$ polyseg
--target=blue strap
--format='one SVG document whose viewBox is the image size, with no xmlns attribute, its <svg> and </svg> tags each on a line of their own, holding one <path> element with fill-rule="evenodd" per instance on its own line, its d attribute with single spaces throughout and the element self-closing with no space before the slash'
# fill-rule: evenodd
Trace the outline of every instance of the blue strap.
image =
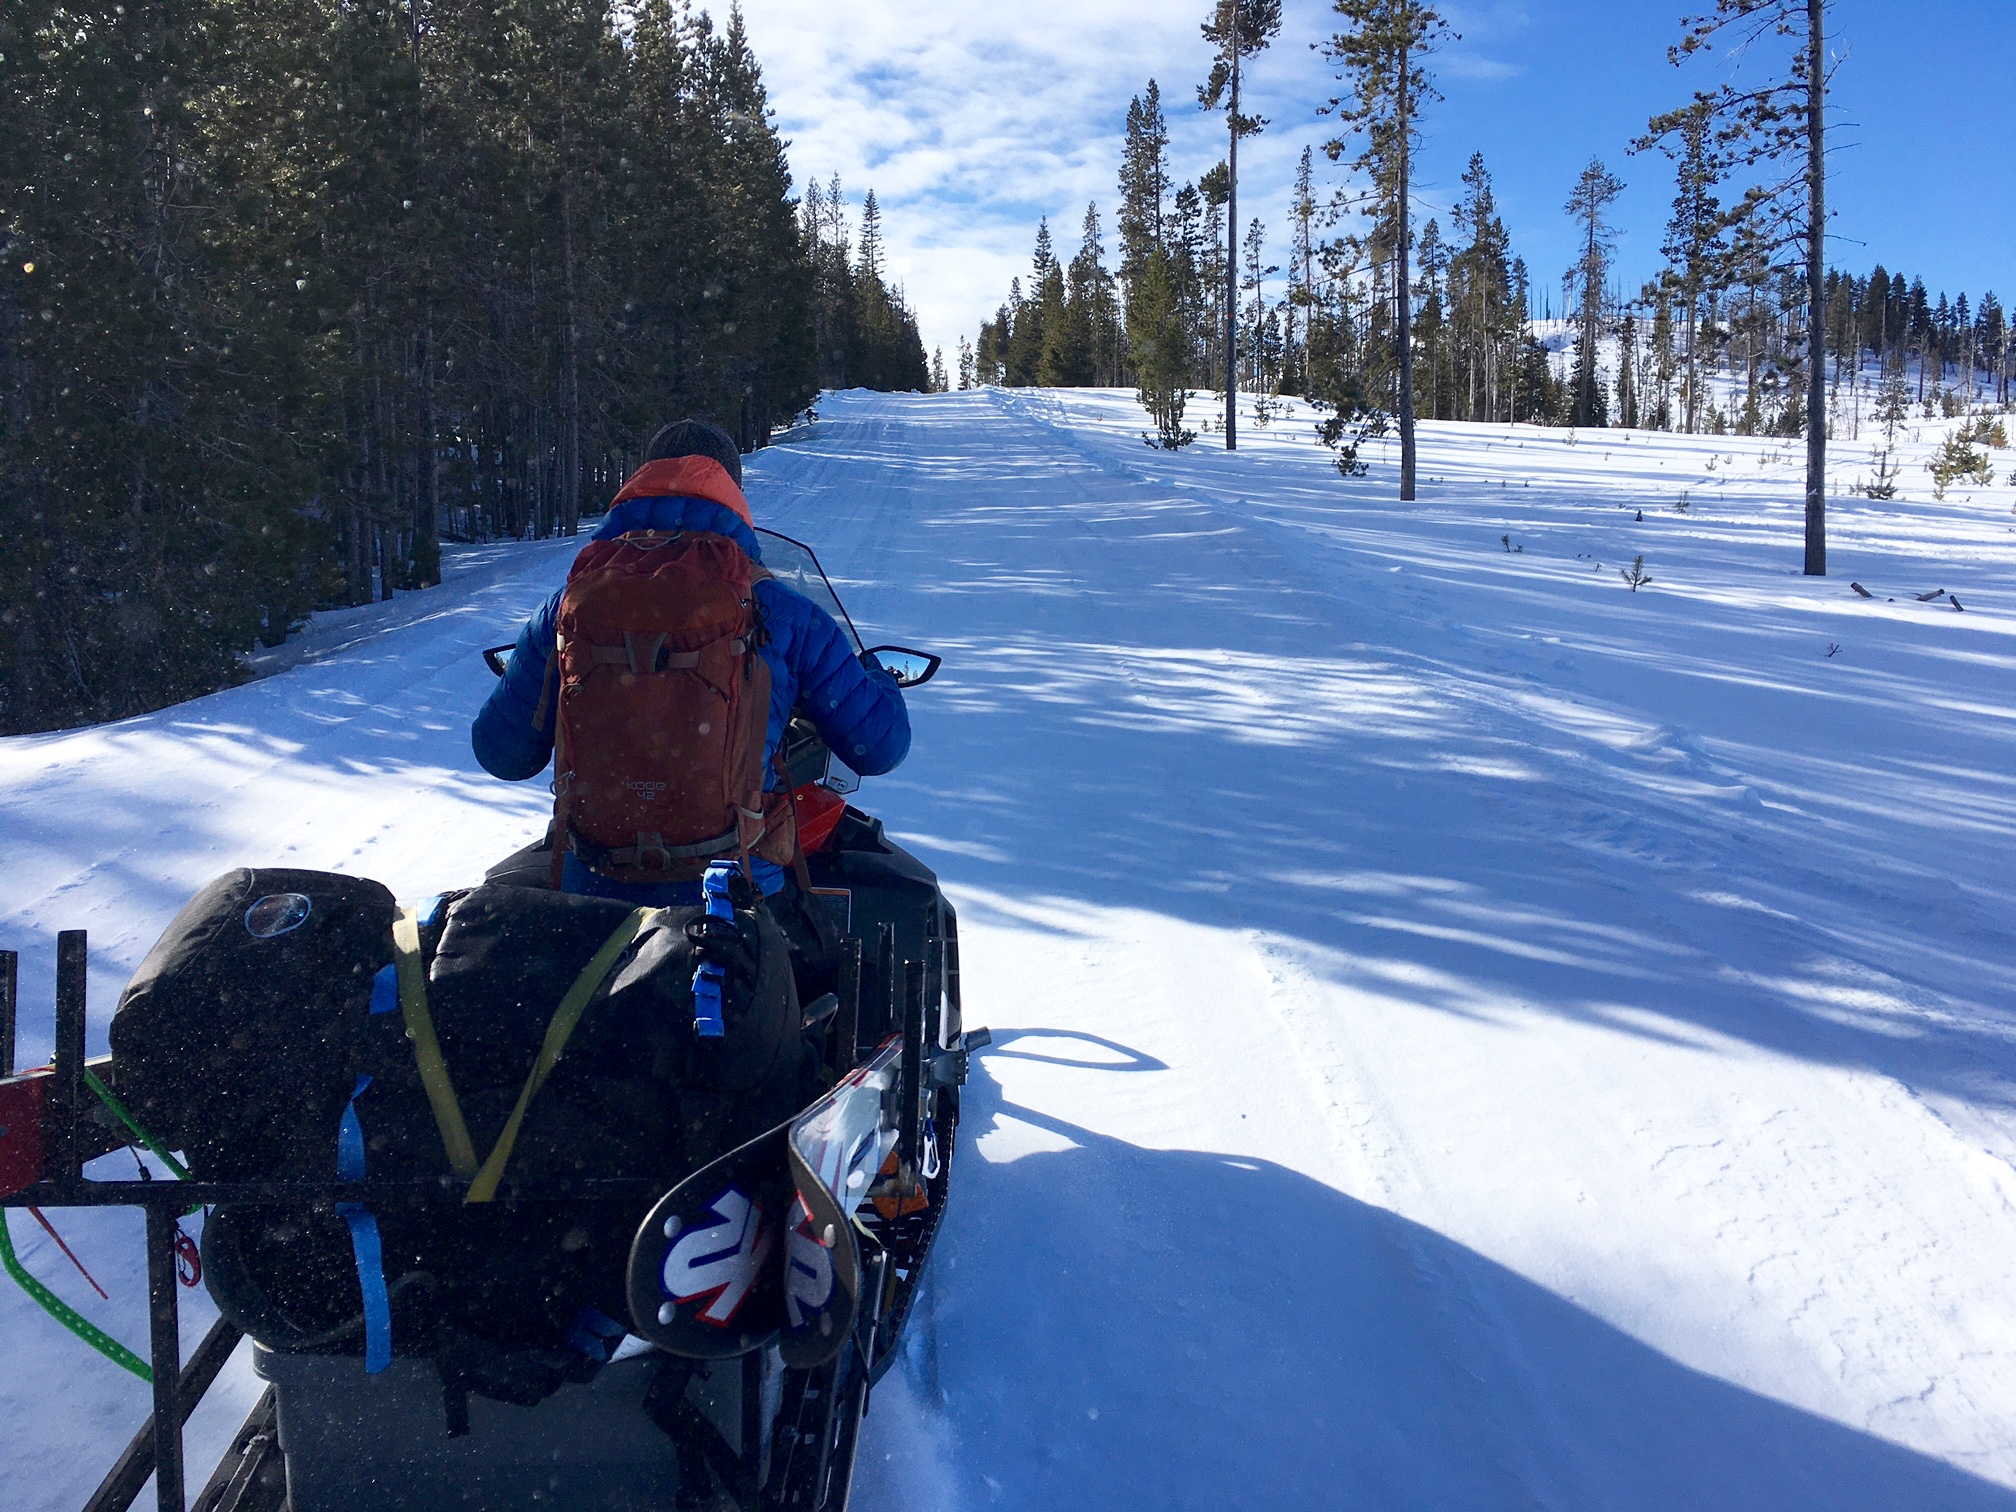
<svg viewBox="0 0 2016 1512">
<path fill-rule="evenodd" d="M 341 1181 L 363 1181 L 366 1174 L 366 1150 L 361 1124 L 356 1107 L 356 1100 L 372 1084 L 373 1078 L 368 1075 L 360 1075 L 340 1119 L 337 1152 L 337 1174 Z"/>
<path fill-rule="evenodd" d="M 724 1007 L 724 989 L 725 971 L 717 964 L 703 962 L 696 970 L 693 986 L 695 1025 L 695 1033 L 699 1038 L 718 1039 L 725 1036 Z"/>
<path fill-rule="evenodd" d="M 366 1374 L 379 1374 L 388 1368 L 393 1355 L 389 1293 L 384 1274 L 382 1241 L 376 1219 L 361 1203 L 346 1202 L 337 1204 L 336 1210 L 349 1227 L 364 1313 L 366 1341 L 365 1360 Z M 360 1075 L 340 1120 L 337 1144 L 337 1169 L 339 1180 L 360 1181 L 365 1180 L 366 1148 L 355 1100 L 373 1083 L 370 1075 Z"/>
<path fill-rule="evenodd" d="M 392 1355 L 389 1291 L 384 1276 L 381 1238 L 375 1217 L 361 1203 L 338 1203 L 336 1210 L 349 1226 L 364 1309 L 366 1336 L 365 1367 L 367 1374 L 379 1374 L 390 1366 Z"/>
<path fill-rule="evenodd" d="M 725 970 L 718 964 L 704 961 L 696 968 L 693 985 L 696 1036 L 717 1040 L 725 1035 L 724 1006 Z M 729 885 L 739 869 L 737 862 L 717 860 L 709 863 L 702 879 L 702 893 L 707 916 L 732 921 L 735 916 Z"/>
</svg>

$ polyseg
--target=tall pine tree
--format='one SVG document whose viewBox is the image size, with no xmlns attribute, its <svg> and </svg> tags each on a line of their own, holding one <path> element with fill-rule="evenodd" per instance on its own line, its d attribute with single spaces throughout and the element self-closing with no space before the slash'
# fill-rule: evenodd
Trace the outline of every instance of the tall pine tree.
<svg viewBox="0 0 2016 1512">
<path fill-rule="evenodd" d="M 1577 222 L 1581 251 L 1564 284 L 1578 306 L 1576 356 L 1571 395 L 1570 424 L 1580 426 L 1607 424 L 1607 399 L 1599 378 L 1598 357 L 1604 322 L 1604 300 L 1615 237 L 1608 220 L 1608 207 L 1622 194 L 1624 185 L 1598 160 L 1592 159 L 1581 174 L 1565 206 L 1566 212 Z"/>
<path fill-rule="evenodd" d="M 1263 131 L 1266 119 L 1240 113 L 1242 60 L 1264 51 L 1281 27 L 1281 0 L 1216 0 L 1211 17 L 1201 27 L 1204 38 L 1219 50 L 1209 76 L 1198 92 L 1199 105 L 1206 110 L 1224 109 L 1227 125 L 1228 149 L 1225 180 L 1227 229 L 1224 346 L 1225 402 L 1224 436 L 1226 450 L 1236 450 L 1236 404 L 1238 388 L 1238 146 L 1241 139 Z"/>
<path fill-rule="evenodd" d="M 1401 449 L 1400 499 L 1414 500 L 1417 468 L 1408 259 L 1412 235 L 1410 213 L 1413 161 L 1422 107 L 1437 98 L 1423 62 L 1449 33 L 1441 15 L 1422 0 L 1333 0 L 1333 8 L 1345 25 L 1325 43 L 1324 52 L 1347 89 L 1324 107 L 1338 116 L 1343 132 L 1325 146 L 1331 161 L 1341 160 L 1354 142 L 1359 146 L 1351 164 L 1367 174 L 1374 185 L 1370 212 L 1394 262 L 1386 285 L 1394 291 L 1394 341 L 1398 362 L 1397 403 Z"/>
<path fill-rule="evenodd" d="M 1681 41 L 1668 51 L 1676 66 L 1719 45 L 1753 60 L 1771 39 L 1789 39 L 1791 45 L 1779 68 L 1760 83 L 1727 84 L 1696 99 L 1706 101 L 1734 166 L 1783 174 L 1751 188 L 1732 215 L 1740 237 L 1764 258 L 1797 251 L 1804 266 L 1807 344 L 1804 419 L 1807 447 L 1804 573 L 1826 575 L 1825 480 L 1826 432 L 1824 371 L 1826 184 L 1826 102 L 1829 74 L 1825 50 L 1826 0 L 1715 0 L 1709 13 L 1686 20 Z M 1647 129 L 1657 139 L 1681 128 L 1687 108 L 1654 118 Z"/>
</svg>

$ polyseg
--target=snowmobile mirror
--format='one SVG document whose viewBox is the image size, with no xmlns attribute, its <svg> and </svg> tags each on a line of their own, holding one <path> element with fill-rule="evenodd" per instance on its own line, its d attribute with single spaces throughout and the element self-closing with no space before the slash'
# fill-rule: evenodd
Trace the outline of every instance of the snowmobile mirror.
<svg viewBox="0 0 2016 1512">
<path fill-rule="evenodd" d="M 867 654 L 895 679 L 899 687 L 908 688 L 920 685 L 930 680 L 942 665 L 942 658 L 936 655 L 894 646 L 883 646 L 870 649 Z"/>
<path fill-rule="evenodd" d="M 508 644 L 483 650 L 482 655 L 489 668 L 500 679 L 506 675 L 507 666 L 504 657 L 515 649 L 513 645 Z"/>
</svg>

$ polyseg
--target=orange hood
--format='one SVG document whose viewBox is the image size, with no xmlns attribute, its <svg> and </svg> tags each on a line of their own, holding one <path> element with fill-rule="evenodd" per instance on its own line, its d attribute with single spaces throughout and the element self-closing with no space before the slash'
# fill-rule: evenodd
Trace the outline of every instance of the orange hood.
<svg viewBox="0 0 2016 1512">
<path fill-rule="evenodd" d="M 754 530 L 753 518 L 743 492 L 721 465 L 710 457 L 685 456 L 647 462 L 633 473 L 612 501 L 611 507 L 634 498 L 685 497 L 706 500 L 730 509 Z"/>
</svg>

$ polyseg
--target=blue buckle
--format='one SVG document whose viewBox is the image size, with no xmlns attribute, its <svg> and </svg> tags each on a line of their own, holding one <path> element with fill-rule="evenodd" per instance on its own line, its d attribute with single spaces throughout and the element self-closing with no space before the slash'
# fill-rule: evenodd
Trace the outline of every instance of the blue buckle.
<svg viewBox="0 0 2016 1512">
<path fill-rule="evenodd" d="M 719 1039 L 725 1037 L 724 970 L 719 964 L 704 961 L 696 968 L 693 986 L 696 1037 L 707 1039 Z M 709 863 L 702 879 L 702 893 L 706 912 L 709 917 L 731 921 L 735 918 L 730 886 L 739 868 L 737 862 L 717 860 Z"/>
</svg>

